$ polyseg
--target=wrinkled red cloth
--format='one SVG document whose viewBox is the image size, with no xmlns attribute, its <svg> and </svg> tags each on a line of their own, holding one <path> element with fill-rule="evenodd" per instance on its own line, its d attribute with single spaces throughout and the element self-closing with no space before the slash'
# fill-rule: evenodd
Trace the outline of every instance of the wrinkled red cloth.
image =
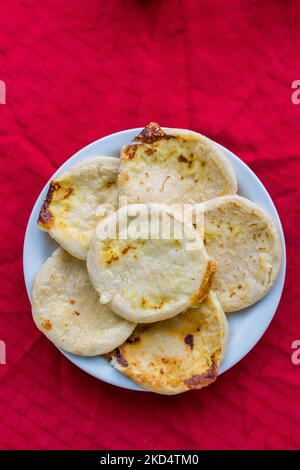
<svg viewBox="0 0 300 470">
<path fill-rule="evenodd" d="M 0 365 L 0 449 L 250 449 L 300 448 L 300 367 L 291 362 L 291 343 L 300 337 L 299 292 L 299 180 L 300 176 L 299 147 L 300 106 L 292 102 L 292 82 L 300 78 L 300 4 L 296 1 L 274 1 L 263 2 L 243 0 L 223 1 L 149 1 L 52 0 L 0 2 L 0 79 L 6 83 L 6 105 L 0 105 L 0 136 L 1 254 L 0 339 L 7 345 L 7 365 Z M 152 120 L 166 126 L 189 128 L 206 134 L 235 152 L 253 169 L 269 191 L 278 209 L 284 227 L 288 253 L 288 269 L 284 293 L 274 320 L 260 342 L 248 356 L 206 389 L 172 397 L 126 391 L 94 379 L 71 364 L 34 326 L 24 285 L 22 269 L 22 246 L 28 217 L 39 192 L 53 172 L 72 154 L 89 143 L 103 136 L 121 130 L 141 126 Z"/>
</svg>

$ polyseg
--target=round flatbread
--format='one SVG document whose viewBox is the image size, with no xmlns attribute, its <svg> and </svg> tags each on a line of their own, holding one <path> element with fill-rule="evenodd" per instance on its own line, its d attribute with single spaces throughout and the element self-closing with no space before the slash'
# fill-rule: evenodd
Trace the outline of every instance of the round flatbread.
<svg viewBox="0 0 300 470">
<path fill-rule="evenodd" d="M 78 355 L 89 356 L 94 356 L 106 353 L 123 343 L 133 331 L 136 325 L 121 318 L 104 306 L 99 303 L 99 298 L 89 279 L 85 263 L 71 256 L 60 247 L 47 260 L 39 271 L 34 282 L 32 294 L 32 310 L 33 318 L 38 328 L 57 346 L 67 351 Z"/>
<path fill-rule="evenodd" d="M 210 281 L 215 265 L 213 260 L 208 256 L 201 239 L 192 225 L 184 222 L 180 215 L 168 206 L 156 204 L 138 204 L 123 207 L 98 224 L 97 234 L 92 240 L 87 260 L 88 271 L 92 282 L 100 297 L 100 301 L 124 318 L 141 323 L 148 323 L 172 317 L 189 307 L 198 305 L 209 290 Z"/>
<path fill-rule="evenodd" d="M 86 259 L 91 237 L 101 216 L 97 211 L 100 205 L 107 205 L 113 209 L 118 207 L 118 199 L 117 178 L 120 162 L 118 158 L 101 156 L 87 160 L 65 171 L 51 182 L 46 198 L 41 208 L 38 220 L 39 227 L 46 231 L 68 252 L 79 259 Z"/>
<path fill-rule="evenodd" d="M 202 205 L 196 206 L 196 210 L 204 210 L 204 242 L 208 252 L 216 261 L 217 267 L 212 283 L 212 288 L 216 293 L 225 312 L 233 312 L 247 307 L 253 304 L 264 296 L 272 286 L 277 278 L 281 262 L 281 241 L 275 223 L 259 206 L 244 198 L 235 195 L 218 198 L 206 202 Z"/>
<path fill-rule="evenodd" d="M 155 123 L 150 123 L 134 140 L 131 144 L 124 147 L 121 153 L 121 162 L 119 178 L 119 195 L 126 198 L 127 204 L 138 203 L 157 202 L 171 204 L 198 203 L 219 196 L 237 193 L 237 181 L 233 170 L 228 160 L 215 144 L 206 137 L 194 132 L 177 129 L 171 129 L 165 132 Z"/>
<path fill-rule="evenodd" d="M 217 377 L 219 367 L 223 359 L 227 345 L 228 327 L 226 317 L 221 308 L 216 295 L 212 291 L 199 307 L 190 309 L 171 319 L 149 325 L 138 325 L 129 339 L 121 346 L 108 356 L 109 361 L 118 370 L 146 389 L 163 394 L 176 394 L 195 389 L 199 389 L 212 383 Z"/>
</svg>

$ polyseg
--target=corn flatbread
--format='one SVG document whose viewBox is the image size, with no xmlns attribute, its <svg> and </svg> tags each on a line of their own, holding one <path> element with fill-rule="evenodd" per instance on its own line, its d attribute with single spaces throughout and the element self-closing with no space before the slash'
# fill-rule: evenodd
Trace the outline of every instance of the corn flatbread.
<svg viewBox="0 0 300 470">
<path fill-rule="evenodd" d="M 51 182 L 46 198 L 41 208 L 38 220 L 38 225 L 47 232 L 68 252 L 79 259 L 86 259 L 89 243 L 97 223 L 102 218 L 96 214 L 100 204 L 108 204 L 117 209 L 118 203 L 117 176 L 119 169 L 120 160 L 116 158 L 99 156 L 88 160 L 65 171 Z"/>
<path fill-rule="evenodd" d="M 99 298 L 89 279 L 85 263 L 71 256 L 61 248 L 58 248 L 39 270 L 34 282 L 32 296 L 32 314 L 37 327 L 57 346 L 71 353 L 86 356 L 93 356 L 107 353 L 124 342 L 135 328 L 136 324 L 119 317 L 105 306 L 99 304 Z"/>
</svg>

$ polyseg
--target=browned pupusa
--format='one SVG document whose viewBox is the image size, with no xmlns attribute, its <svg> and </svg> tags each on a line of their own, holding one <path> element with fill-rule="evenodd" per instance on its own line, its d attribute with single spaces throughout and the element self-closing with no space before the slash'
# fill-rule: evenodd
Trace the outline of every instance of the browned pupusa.
<svg viewBox="0 0 300 470">
<path fill-rule="evenodd" d="M 105 233 L 113 233 L 117 219 L 120 227 L 126 227 L 128 211 L 131 211 L 130 224 L 138 224 L 141 233 L 148 234 L 150 230 L 148 217 L 151 213 L 153 224 L 151 230 L 161 227 L 163 222 L 168 226 L 173 227 L 174 233 L 165 239 L 161 233 L 155 238 L 147 237 L 130 238 L 130 230 L 126 235 L 126 239 L 122 238 L 123 232 L 119 233 L 116 238 L 103 239 L 97 236 L 93 237 L 88 254 L 87 263 L 88 271 L 92 282 L 100 297 L 100 302 L 108 305 L 111 310 L 128 320 L 140 323 L 149 323 L 170 318 L 192 306 L 198 306 L 209 289 L 212 275 L 215 269 L 214 260 L 208 256 L 202 241 L 191 223 L 186 225 L 179 212 L 172 211 L 169 206 L 151 203 L 147 205 L 137 205 L 124 206 L 101 222 L 98 227 Z M 189 246 L 189 240 L 194 240 L 193 246 Z M 177 232 L 180 238 L 173 238 Z"/>
<path fill-rule="evenodd" d="M 158 124 L 151 122 L 133 141 L 130 145 L 125 146 L 121 152 L 121 162 L 119 178 L 119 194 L 127 198 L 127 203 L 156 202 L 172 204 L 196 203 L 219 196 L 236 193 L 237 189 L 236 177 L 228 161 L 216 145 L 207 138 L 197 133 L 178 129 L 162 130 Z"/>
<path fill-rule="evenodd" d="M 258 206 L 252 202 L 242 197 L 236 195 L 217 198 L 196 206 L 194 210 L 204 211 L 204 240 L 207 251 L 217 261 L 217 269 L 212 281 L 212 288 L 216 293 L 225 312 L 237 311 L 252 305 L 264 296 L 272 286 L 277 278 L 281 262 L 281 243 L 277 228 L 273 220 Z"/>
<path fill-rule="evenodd" d="M 91 237 L 94 232 L 97 222 L 102 218 L 96 214 L 100 204 L 109 204 L 116 209 L 118 205 L 118 199 L 117 178 L 120 161 L 116 158 L 110 157 L 96 157 L 79 164 L 64 172 L 51 182 L 44 202 L 41 207 L 38 222 L 39 227 L 47 232 L 65 249 L 74 256 L 80 259 L 86 259 Z"/>
</svg>

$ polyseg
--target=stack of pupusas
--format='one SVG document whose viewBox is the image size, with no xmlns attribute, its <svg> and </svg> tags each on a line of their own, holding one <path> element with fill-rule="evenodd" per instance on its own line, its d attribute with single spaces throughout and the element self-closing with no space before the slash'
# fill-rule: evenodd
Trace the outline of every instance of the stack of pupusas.
<svg viewBox="0 0 300 470">
<path fill-rule="evenodd" d="M 226 351 L 228 327 L 225 313 L 244 309 L 261 299 L 272 286 L 278 274 L 281 261 L 281 243 L 274 221 L 257 205 L 237 195 L 237 184 L 234 172 L 225 156 L 208 138 L 196 133 L 179 130 L 163 131 L 156 123 L 150 123 L 132 142 L 121 150 L 120 159 L 100 156 L 86 161 L 64 172 L 50 184 L 47 196 L 41 208 L 38 223 L 41 228 L 49 233 L 60 245 L 39 271 L 34 282 L 32 300 L 33 317 L 38 328 L 57 346 L 72 353 L 85 356 L 105 355 L 112 365 L 146 389 L 163 394 L 175 394 L 209 385 L 215 380 Z M 154 227 L 149 222 L 149 213 L 155 222 Z M 106 206 L 111 207 L 106 212 L 100 209 Z M 128 219 L 132 227 L 128 231 Z M 165 236 L 166 227 L 170 236 Z"/>
</svg>

